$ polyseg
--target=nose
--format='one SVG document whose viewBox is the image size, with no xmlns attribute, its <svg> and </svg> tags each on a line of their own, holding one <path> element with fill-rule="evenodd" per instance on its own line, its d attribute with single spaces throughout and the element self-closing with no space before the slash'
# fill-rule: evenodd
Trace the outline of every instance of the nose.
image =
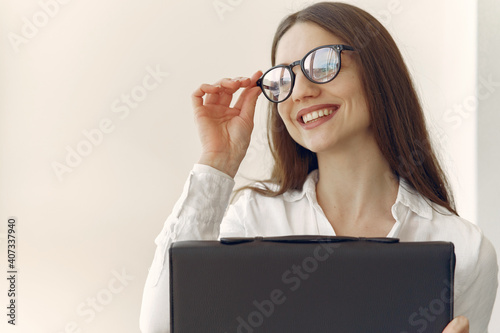
<svg viewBox="0 0 500 333">
<path fill-rule="evenodd" d="M 295 80 L 294 85 L 291 96 L 290 96 L 292 100 L 296 102 L 305 100 L 309 98 L 313 98 L 318 96 L 321 92 L 321 88 L 319 84 L 316 84 L 310 81 L 304 74 L 299 66 L 295 66 L 293 69 L 295 76 Z"/>
</svg>

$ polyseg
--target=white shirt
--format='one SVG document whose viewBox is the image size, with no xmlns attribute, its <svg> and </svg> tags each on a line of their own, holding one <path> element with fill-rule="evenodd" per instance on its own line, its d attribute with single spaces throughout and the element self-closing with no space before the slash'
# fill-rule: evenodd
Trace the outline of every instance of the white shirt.
<svg viewBox="0 0 500 333">
<path fill-rule="evenodd" d="M 305 182 L 302 191 L 290 191 L 276 197 L 265 197 L 251 190 L 245 191 L 235 204 L 227 209 L 235 181 L 226 174 L 207 166 L 196 164 L 190 174 L 182 194 L 155 241 L 157 245 L 155 256 L 145 286 L 141 311 L 140 326 L 142 333 L 169 332 L 169 279 L 167 251 L 172 242 L 182 240 L 215 240 L 221 237 L 243 237 L 297 235 L 336 235 L 316 199 L 316 184 L 318 180 L 317 170 L 310 173 Z M 465 315 L 469 320 L 471 333 L 486 333 L 498 286 L 498 267 L 495 249 L 477 226 L 460 217 L 451 214 L 442 207 L 432 204 L 417 193 L 401 178 L 397 198 L 391 210 L 396 222 L 387 236 L 398 238 L 402 241 L 451 241 L 455 247 L 456 260 L 454 294 L 454 316 Z"/>
</svg>

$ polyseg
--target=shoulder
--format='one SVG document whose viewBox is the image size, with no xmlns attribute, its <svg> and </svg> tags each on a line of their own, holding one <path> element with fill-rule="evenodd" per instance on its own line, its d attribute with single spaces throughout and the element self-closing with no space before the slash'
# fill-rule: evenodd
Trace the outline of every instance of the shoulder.
<svg viewBox="0 0 500 333">
<path fill-rule="evenodd" d="M 454 244 L 456 259 L 455 278 L 456 276 L 456 293 L 457 297 L 461 296 L 475 284 L 479 283 L 492 289 L 496 289 L 497 285 L 498 265 L 496 252 L 494 246 L 484 234 L 480 227 L 464 218 L 453 214 L 441 207 L 434 207 L 431 223 L 433 235 L 431 240 L 440 240 L 452 242 Z"/>
<path fill-rule="evenodd" d="M 419 221 L 418 223 L 421 230 L 421 235 L 428 240 L 443 241 L 448 241 L 454 243 L 457 256 L 469 266 L 475 265 L 479 257 L 488 254 L 494 254 L 495 251 L 491 243 L 484 234 L 480 227 L 466 219 L 450 212 L 443 207 L 431 203 L 432 211 L 432 217 L 428 220 Z"/>
<path fill-rule="evenodd" d="M 454 291 L 455 295 L 455 311 L 456 315 L 465 315 L 471 322 L 471 331 L 479 331 L 483 332 L 486 328 L 495 302 L 498 286 L 498 266 L 497 255 L 494 246 L 478 226 L 461 217 L 456 216 L 439 219 L 442 224 L 447 225 L 449 235 L 447 239 L 454 244 L 456 257 Z"/>
<path fill-rule="evenodd" d="M 396 202 L 392 208 L 394 217 L 402 223 L 401 234 L 402 238 L 414 241 L 448 241 L 459 244 L 467 244 L 473 247 L 478 247 L 481 241 L 482 236 L 482 232 L 477 225 L 451 212 L 444 207 L 432 202 L 417 191 L 403 179 L 400 179 L 400 185 Z"/>
<path fill-rule="evenodd" d="M 496 288 L 496 278 L 498 270 L 496 251 L 479 226 L 462 217 L 452 213 L 444 207 L 431 202 L 419 194 L 412 187 L 407 187 L 403 181 L 403 188 L 398 195 L 398 201 L 394 208 L 402 224 L 398 237 L 403 241 L 444 241 L 453 243 L 456 257 L 455 278 L 455 286 L 456 296 L 463 295 L 472 285 L 481 281 L 492 288 Z"/>
<path fill-rule="evenodd" d="M 483 233 L 480 227 L 466 219 L 450 212 L 443 207 L 433 204 L 432 216 L 429 222 L 436 237 L 440 238 L 453 240 L 461 244 L 476 245 L 473 247 L 478 247 L 483 237 Z"/>
</svg>

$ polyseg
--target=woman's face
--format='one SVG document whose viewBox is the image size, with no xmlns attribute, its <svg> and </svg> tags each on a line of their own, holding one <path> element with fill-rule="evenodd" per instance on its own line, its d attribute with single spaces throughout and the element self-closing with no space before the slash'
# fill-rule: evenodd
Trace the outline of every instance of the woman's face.
<svg viewBox="0 0 500 333">
<path fill-rule="evenodd" d="M 361 80 L 360 70 L 355 59 L 357 55 L 354 51 L 342 51 L 340 72 L 334 80 L 325 84 L 317 84 L 310 81 L 305 77 L 298 65 L 293 68 L 296 75 L 294 88 L 290 97 L 283 102 L 278 104 L 278 111 L 288 131 L 293 139 L 302 146 L 318 154 L 330 152 L 336 153 L 344 151 L 352 153 L 356 153 L 369 140 L 374 140 L 370 126 L 370 118 Z M 304 57 L 306 53 L 316 47 L 331 44 L 344 44 L 346 43 L 317 25 L 312 23 L 297 23 L 288 30 L 278 42 L 276 54 L 276 64 L 289 64 Z M 319 110 L 327 110 L 326 115 L 310 122 L 304 121 L 302 117 L 316 111 L 320 115 Z"/>
</svg>

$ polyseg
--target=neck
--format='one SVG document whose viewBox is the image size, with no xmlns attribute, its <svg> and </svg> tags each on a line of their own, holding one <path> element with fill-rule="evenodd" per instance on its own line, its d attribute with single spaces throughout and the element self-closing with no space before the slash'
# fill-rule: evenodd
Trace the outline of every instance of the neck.
<svg viewBox="0 0 500 333">
<path fill-rule="evenodd" d="M 338 234 L 340 229 L 359 234 L 363 234 L 365 230 L 380 231 L 390 223 L 394 223 L 391 212 L 391 208 L 397 198 L 398 185 L 386 160 L 373 139 L 355 151 L 346 149 L 344 151 L 326 152 L 318 155 L 319 179 L 317 186 L 317 193 L 318 201 L 330 222 Z"/>
</svg>

